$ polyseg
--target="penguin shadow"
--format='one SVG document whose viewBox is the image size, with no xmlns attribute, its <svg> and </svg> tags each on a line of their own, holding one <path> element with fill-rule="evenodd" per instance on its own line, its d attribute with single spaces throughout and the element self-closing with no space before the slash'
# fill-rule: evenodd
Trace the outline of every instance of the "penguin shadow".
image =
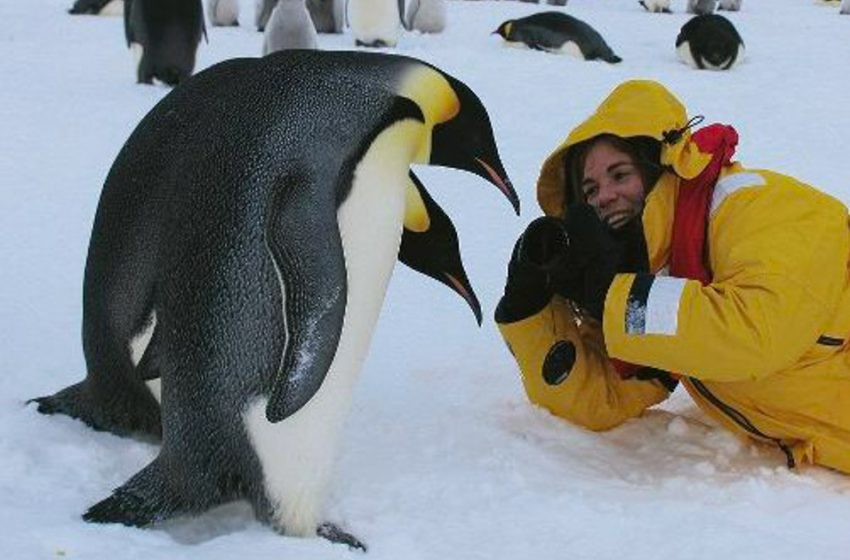
<svg viewBox="0 0 850 560">
<path fill-rule="evenodd" d="M 193 546 L 200 545 L 212 540 L 234 533 L 243 533 L 254 526 L 259 530 L 265 529 L 256 519 L 250 504 L 246 501 L 236 501 L 222 505 L 206 511 L 202 519 L 192 515 L 185 515 L 161 522 L 154 530 L 161 531 L 165 533 L 178 544 Z"/>
</svg>

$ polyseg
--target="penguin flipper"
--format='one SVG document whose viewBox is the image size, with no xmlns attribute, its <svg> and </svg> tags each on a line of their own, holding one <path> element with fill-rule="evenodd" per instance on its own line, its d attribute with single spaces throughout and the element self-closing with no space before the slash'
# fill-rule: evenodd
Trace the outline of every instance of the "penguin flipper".
<svg viewBox="0 0 850 560">
<path fill-rule="evenodd" d="M 405 15 L 405 0 L 398 0 L 400 13 L 404 27 L 407 31 L 411 31 L 413 28 L 413 23 L 420 8 L 420 0 L 410 0 L 410 4 L 407 9 L 407 13 Z"/>
<path fill-rule="evenodd" d="M 482 315 L 480 303 L 470 283 L 462 262 L 456 229 L 448 216 L 429 194 L 413 171 L 409 171 L 408 201 L 405 216 L 405 223 L 400 244 L 398 258 L 403 264 L 444 284 L 460 295 L 471 308 L 480 327 L 482 321 Z"/>
<path fill-rule="evenodd" d="M 85 521 L 95 523 L 118 523 L 129 526 L 142 527 L 167 519 L 187 510 L 182 501 L 167 484 L 167 480 L 157 458 L 123 485 L 115 490 L 110 496 L 90 507 L 82 516 Z"/>
<path fill-rule="evenodd" d="M 325 188 L 313 177 L 297 172 L 279 181 L 272 194 L 271 209 L 266 226 L 267 247 L 276 267 L 281 285 L 285 318 L 286 342 L 281 366 L 271 381 L 266 416 L 270 422 L 279 422 L 297 411 L 310 400 L 322 384 L 337 350 L 347 301 L 347 275 L 336 211 L 335 189 Z"/>
</svg>

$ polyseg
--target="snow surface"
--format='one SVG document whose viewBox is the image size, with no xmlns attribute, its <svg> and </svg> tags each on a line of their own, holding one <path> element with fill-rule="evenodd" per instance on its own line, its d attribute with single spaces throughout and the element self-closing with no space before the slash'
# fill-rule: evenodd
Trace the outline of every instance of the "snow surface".
<svg viewBox="0 0 850 560">
<path fill-rule="evenodd" d="M 498 191 L 477 177 L 453 170 L 419 169 L 420 176 L 457 225 L 469 274 L 487 317 L 480 330 L 462 300 L 446 288 L 401 266 L 396 268 L 342 442 L 327 516 L 367 542 L 371 559 L 717 559 L 850 558 L 850 479 L 820 468 L 789 472 L 780 453 L 742 442 L 710 422 L 680 390 L 666 403 L 617 429 L 599 435 L 565 423 L 526 403 L 514 363 L 490 318 L 503 286 L 505 264 L 516 235 L 539 213 L 533 193 L 537 170 L 547 153 L 623 79 L 646 76 L 666 83 L 694 113 L 735 125 L 742 136 L 738 154 L 746 165 L 787 171 L 850 203 L 848 64 L 850 59 L 850 17 L 839 16 L 837 7 L 808 0 L 745 0 L 741 12 L 729 14 L 747 44 L 747 58 L 728 73 L 691 70 L 675 58 L 674 40 L 686 19 L 684 0 L 673 0 L 674 15 L 644 13 L 635 0 L 571 0 L 563 10 L 595 26 L 624 61 L 617 66 L 507 47 L 492 32 L 503 20 L 553 8 L 521 2 L 452 2 L 448 4 L 448 29 L 439 36 L 405 34 L 396 50 L 432 62 L 472 86 L 489 109 L 504 162 L 524 204 L 518 220 Z M 94 432 L 67 417 L 39 415 L 25 399 L 52 393 L 84 377 L 80 339 L 81 289 L 88 237 L 102 182 L 119 148 L 140 119 L 169 89 L 136 85 L 120 19 L 67 15 L 72 0 L 1 0 L 0 9 L 0 328 L 0 558 L 161 559 L 361 558 L 360 554 L 322 540 L 283 537 L 256 521 L 244 502 L 147 530 L 86 524 L 79 515 L 155 457 L 156 445 Z M 243 0 L 241 28 L 208 28 L 209 42 L 199 46 L 199 69 L 231 57 L 259 55 L 263 36 L 252 29 L 252 2 Z M 349 34 L 319 36 L 322 49 L 351 48 Z"/>
</svg>

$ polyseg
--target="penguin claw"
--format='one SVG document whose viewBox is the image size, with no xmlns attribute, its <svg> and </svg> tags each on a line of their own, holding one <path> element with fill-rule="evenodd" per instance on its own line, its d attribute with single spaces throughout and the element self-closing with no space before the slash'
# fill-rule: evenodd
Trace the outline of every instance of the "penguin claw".
<svg viewBox="0 0 850 560">
<path fill-rule="evenodd" d="M 363 552 L 367 552 L 367 547 L 364 543 L 354 536 L 344 531 L 333 523 L 325 522 L 317 527 L 317 535 L 333 543 L 344 544 L 353 550 L 359 550 Z"/>
</svg>

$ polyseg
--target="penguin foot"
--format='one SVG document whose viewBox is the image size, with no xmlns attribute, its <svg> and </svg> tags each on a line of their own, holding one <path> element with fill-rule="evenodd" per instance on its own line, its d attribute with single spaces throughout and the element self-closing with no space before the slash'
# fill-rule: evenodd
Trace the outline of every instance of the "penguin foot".
<svg viewBox="0 0 850 560">
<path fill-rule="evenodd" d="M 129 526 L 142 527 L 167 519 L 185 510 L 180 501 L 168 488 L 158 460 L 155 460 L 135 475 L 126 483 L 114 491 L 112 495 L 90 507 L 82 516 L 85 521 L 95 523 L 118 523 Z"/>
<path fill-rule="evenodd" d="M 333 543 L 346 544 L 351 550 L 359 550 L 363 552 L 367 552 L 367 546 L 357 538 L 341 529 L 337 526 L 326 521 L 317 527 L 317 535 Z"/>
<path fill-rule="evenodd" d="M 80 420 L 97 431 L 106 431 L 122 436 L 141 434 L 157 439 L 161 439 L 161 421 L 158 405 L 151 395 L 136 395 L 119 398 L 114 393 L 110 399 L 99 399 L 91 394 L 84 381 L 68 387 L 53 395 L 30 399 L 27 403 L 36 403 L 38 412 L 46 415 L 63 414 Z"/>
<path fill-rule="evenodd" d="M 386 42 L 379 39 L 368 43 L 357 39 L 355 41 L 355 46 L 361 47 L 374 48 L 388 48 L 390 45 Z"/>
</svg>

